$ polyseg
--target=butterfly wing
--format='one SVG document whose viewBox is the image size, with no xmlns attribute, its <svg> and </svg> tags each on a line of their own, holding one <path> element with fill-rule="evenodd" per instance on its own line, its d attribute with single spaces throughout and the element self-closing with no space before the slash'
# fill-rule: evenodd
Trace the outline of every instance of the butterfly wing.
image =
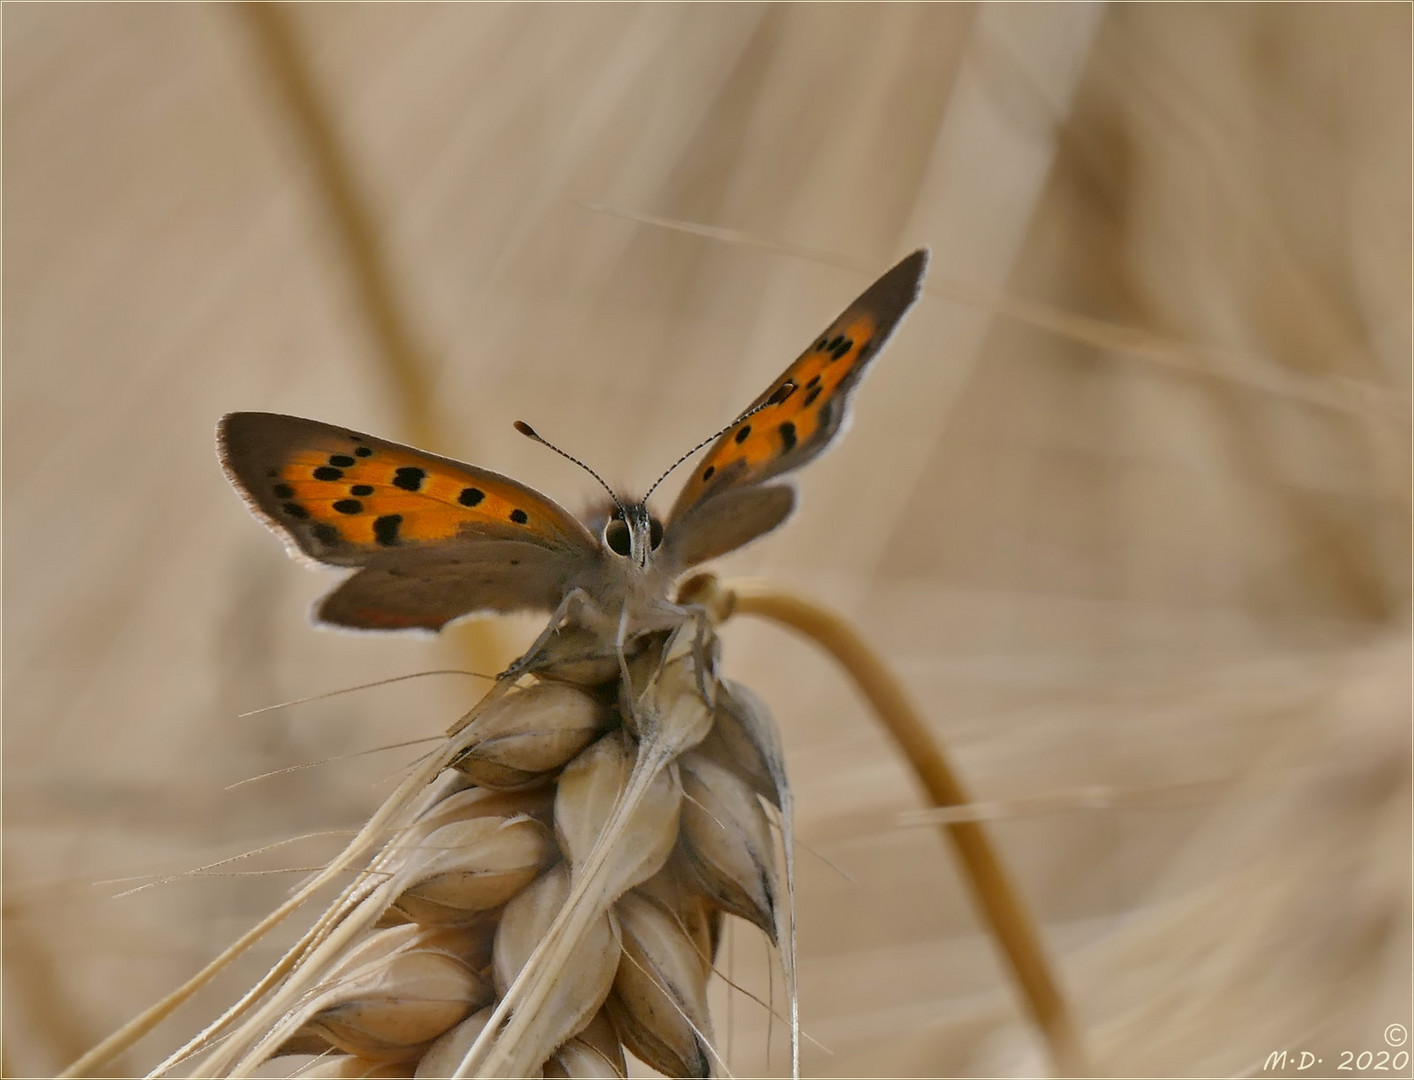
<svg viewBox="0 0 1414 1080">
<path fill-rule="evenodd" d="M 550 499 L 504 476 L 333 425 L 278 414 L 236 413 L 223 417 L 218 428 L 218 450 L 225 473 L 256 515 L 282 538 L 293 556 L 320 564 L 359 569 L 319 603 L 319 621 L 363 629 L 439 628 L 451 620 L 476 611 L 553 610 L 569 581 L 600 553 L 589 530 Z"/>
<path fill-rule="evenodd" d="M 929 257 L 925 248 L 907 256 L 860 295 L 753 404 L 752 409 L 781 396 L 735 424 L 714 443 L 680 493 L 668 517 L 663 544 L 666 556 L 684 568 L 732 550 L 779 525 L 794 508 L 794 494 L 788 485 L 768 483 L 816 458 L 841 434 L 847 422 L 850 399 L 869 366 L 918 295 Z M 795 388 L 781 397 L 788 383 Z"/>
</svg>

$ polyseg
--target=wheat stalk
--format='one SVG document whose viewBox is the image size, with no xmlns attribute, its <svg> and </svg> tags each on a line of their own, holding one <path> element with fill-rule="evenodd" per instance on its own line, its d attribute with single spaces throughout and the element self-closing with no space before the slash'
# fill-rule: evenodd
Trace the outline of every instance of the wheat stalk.
<svg viewBox="0 0 1414 1080">
<path fill-rule="evenodd" d="M 624 1075 L 624 1049 L 670 1076 L 706 1076 L 723 1071 L 705 1000 L 724 913 L 738 914 L 780 942 L 787 885 L 769 818 L 789 805 L 771 720 L 755 697 L 718 677 L 716 635 L 705 616 L 625 646 L 626 662 L 588 663 L 581 638 L 569 630 L 529 664 L 534 675 L 503 678 L 454 730 L 441 752 L 404 782 L 350 847 L 305 890 L 354 865 L 376 831 L 386 838 L 359 874 L 293 949 L 240 1003 L 153 1072 L 159 1076 L 204 1050 L 199 1075 L 246 1076 L 275 1056 L 322 1054 L 313 1075 Z"/>
</svg>

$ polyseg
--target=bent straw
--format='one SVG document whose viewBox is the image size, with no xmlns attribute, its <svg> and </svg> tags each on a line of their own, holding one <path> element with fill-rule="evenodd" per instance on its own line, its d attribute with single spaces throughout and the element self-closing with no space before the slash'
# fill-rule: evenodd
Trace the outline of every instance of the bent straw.
<svg viewBox="0 0 1414 1080">
<path fill-rule="evenodd" d="M 706 573 L 684 585 L 682 600 L 703 603 L 725 618 L 734 613 L 750 614 L 794 629 L 830 654 L 848 673 L 894 739 L 935 807 L 954 807 L 969 804 L 970 797 L 918 709 L 880 658 L 840 616 L 813 602 L 753 579 L 721 582 Z M 971 893 L 992 933 L 1004 953 L 1022 993 L 1026 1010 L 1045 1038 L 1056 1074 L 1064 1076 L 1093 1076 L 1072 1015 L 1049 964 L 1033 922 L 980 822 L 954 819 L 941 825 L 961 861 Z"/>
</svg>

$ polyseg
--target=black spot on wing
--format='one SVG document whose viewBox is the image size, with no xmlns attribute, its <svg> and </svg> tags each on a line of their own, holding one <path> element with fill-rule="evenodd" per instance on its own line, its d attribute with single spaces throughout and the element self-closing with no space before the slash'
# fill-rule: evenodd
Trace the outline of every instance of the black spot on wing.
<svg viewBox="0 0 1414 1080">
<path fill-rule="evenodd" d="M 314 526 L 313 531 L 314 536 L 321 542 L 327 545 L 332 545 L 338 543 L 341 539 L 339 531 L 335 526 L 321 523 Z"/>
<path fill-rule="evenodd" d="M 714 466 L 709 465 L 702 473 L 702 480 L 705 482 L 710 480 L 715 473 L 716 470 Z"/>
<path fill-rule="evenodd" d="M 289 499 L 294 496 L 294 492 L 293 488 L 286 484 L 277 484 L 271 489 L 276 498 L 283 499 Z"/>
<path fill-rule="evenodd" d="M 354 515 L 361 513 L 363 509 L 363 505 L 358 499 L 342 499 L 333 503 L 333 509 L 341 514 Z"/>
<path fill-rule="evenodd" d="M 304 519 L 309 517 L 308 511 L 300 504 L 293 502 L 285 502 L 282 508 L 286 514 L 297 519 Z"/>
<path fill-rule="evenodd" d="M 458 500 L 461 505 L 468 507 L 474 507 L 484 500 L 485 496 L 483 492 L 479 489 L 474 487 L 467 487 L 462 490 L 459 495 Z"/>
<path fill-rule="evenodd" d="M 738 430 L 734 436 L 734 441 L 738 444 L 743 443 L 750 435 L 752 428 L 751 424 L 746 424 Z"/>
<path fill-rule="evenodd" d="M 517 508 L 511 511 L 509 517 L 512 522 L 523 525 L 528 522 L 528 516 L 524 510 Z"/>
<path fill-rule="evenodd" d="M 371 456 L 374 452 L 372 448 L 365 446 L 360 446 L 355 449 L 355 454 L 360 457 L 366 457 Z"/>
<path fill-rule="evenodd" d="M 797 441 L 797 437 L 795 425 L 790 421 L 785 421 L 780 424 L 778 428 L 782 438 L 784 452 L 790 452 L 795 446 Z"/>
<path fill-rule="evenodd" d="M 403 518 L 401 514 L 379 516 L 373 523 L 373 530 L 376 541 L 383 546 L 396 546 L 399 541 L 399 531 Z"/>
<path fill-rule="evenodd" d="M 349 455 L 332 455 L 328 460 L 329 465 L 341 468 L 346 468 L 355 464 L 355 459 Z"/>
<path fill-rule="evenodd" d="M 344 474 L 341 469 L 329 466 L 321 466 L 313 471 L 313 478 L 324 481 L 336 481 L 342 478 Z"/>
<path fill-rule="evenodd" d="M 398 468 L 395 473 L 393 484 L 397 487 L 409 491 L 415 492 L 419 490 L 427 474 L 424 469 L 412 466 Z"/>
<path fill-rule="evenodd" d="M 350 487 L 349 491 L 351 495 L 356 496 L 365 497 L 374 494 L 374 486 L 365 484 L 358 484 Z"/>
</svg>

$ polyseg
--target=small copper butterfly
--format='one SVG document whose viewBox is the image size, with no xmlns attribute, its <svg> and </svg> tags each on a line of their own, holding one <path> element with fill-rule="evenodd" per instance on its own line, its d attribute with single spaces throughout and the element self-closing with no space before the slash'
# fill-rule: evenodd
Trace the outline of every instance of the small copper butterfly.
<svg viewBox="0 0 1414 1080">
<path fill-rule="evenodd" d="M 223 470 L 256 516 L 281 537 L 293 557 L 323 566 L 352 568 L 356 571 L 319 601 L 314 616 L 322 624 L 367 630 L 436 629 L 474 612 L 557 611 L 554 626 L 579 601 L 578 622 L 621 643 L 625 636 L 681 623 L 684 610 L 672 601 L 672 585 L 687 569 L 739 547 L 779 526 L 795 508 L 795 489 L 781 478 L 820 455 L 846 428 L 850 399 L 869 365 L 919 294 L 928 259 L 926 249 L 908 255 L 857 298 L 712 445 L 662 520 L 642 500 L 613 499 L 595 519 L 582 523 L 546 496 L 506 476 L 337 426 L 289 416 L 254 412 L 230 413 L 218 423 L 218 448 Z"/>
</svg>

